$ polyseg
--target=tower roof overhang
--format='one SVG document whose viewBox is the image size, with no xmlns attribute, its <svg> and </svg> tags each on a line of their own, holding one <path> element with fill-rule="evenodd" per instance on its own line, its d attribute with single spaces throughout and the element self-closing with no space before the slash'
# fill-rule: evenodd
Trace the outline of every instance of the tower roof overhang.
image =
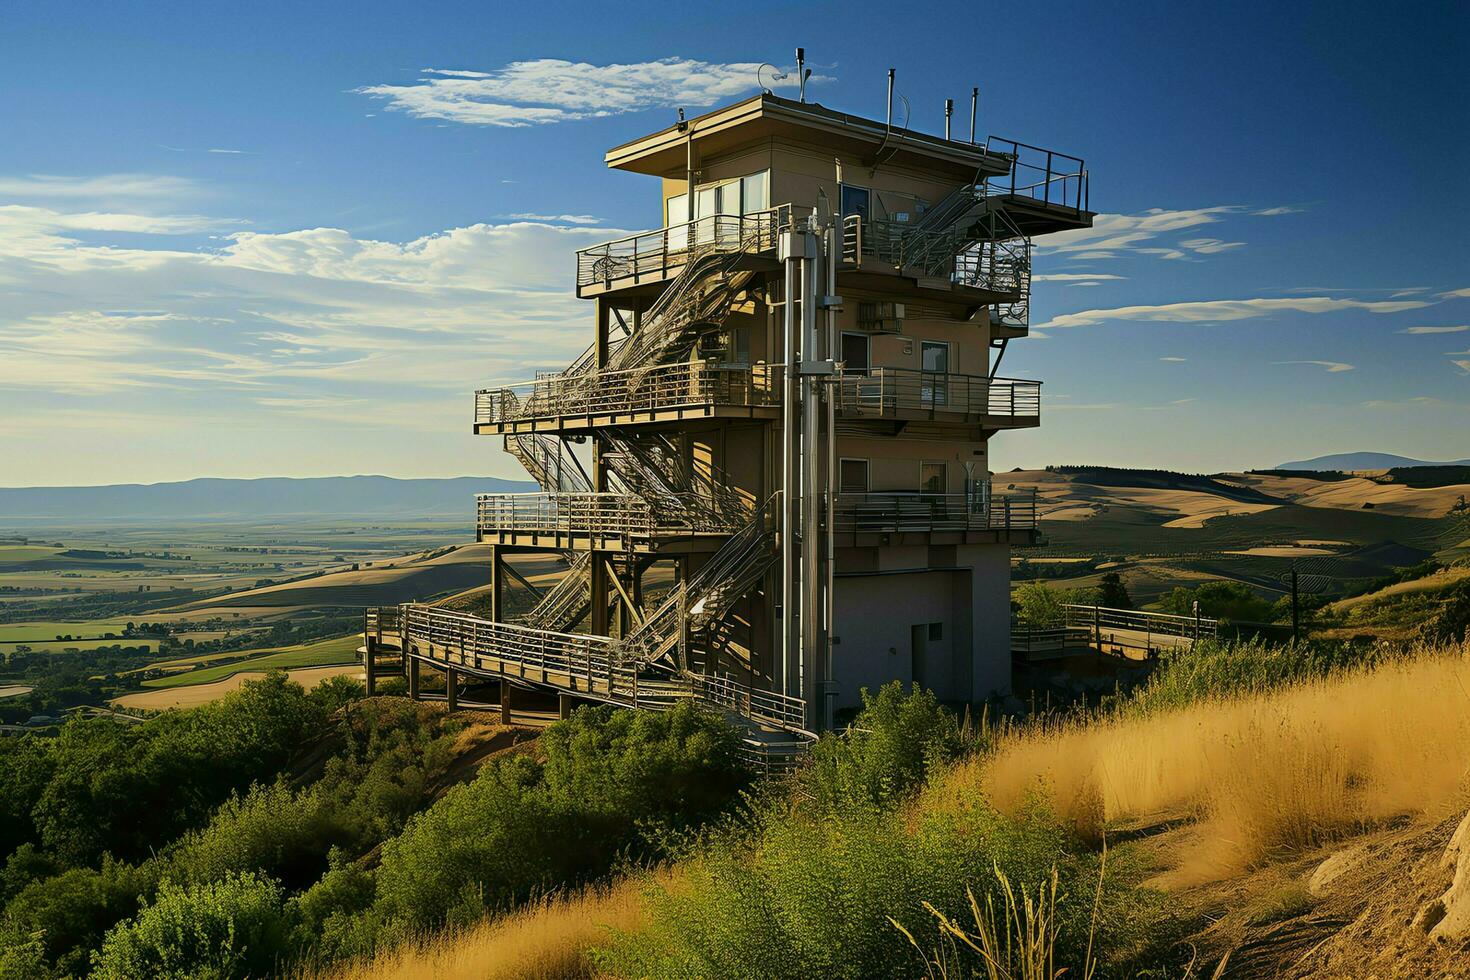
<svg viewBox="0 0 1470 980">
<path fill-rule="evenodd" d="M 975 182 L 1010 172 L 1012 155 L 988 152 L 984 146 L 891 127 L 883 122 L 829 109 L 819 104 L 797 102 L 769 94 L 763 94 L 715 110 L 606 151 L 607 167 L 664 177 L 682 177 L 686 172 L 689 144 L 692 140 L 700 158 L 709 158 L 770 138 L 821 146 L 866 161 L 925 171 L 960 182 Z"/>
</svg>

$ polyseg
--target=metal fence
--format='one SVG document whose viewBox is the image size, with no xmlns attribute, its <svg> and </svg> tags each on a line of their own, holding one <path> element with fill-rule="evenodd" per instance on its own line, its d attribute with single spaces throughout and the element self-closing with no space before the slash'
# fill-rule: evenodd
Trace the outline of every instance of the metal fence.
<svg viewBox="0 0 1470 980">
<path fill-rule="evenodd" d="M 980 530 L 1030 530 L 1036 527 L 1037 506 L 1034 491 L 989 492 L 983 483 L 968 493 L 936 494 L 914 493 L 838 493 L 834 509 L 834 530 L 840 533 L 913 533 Z"/>
<path fill-rule="evenodd" d="M 909 369 L 882 367 L 863 372 L 842 371 L 836 384 L 837 410 L 844 414 L 863 416 L 894 417 L 912 413 L 949 414 L 966 416 L 1029 419 L 1039 417 L 1041 385 L 1038 381 L 931 372 Z"/>
<path fill-rule="evenodd" d="M 775 249 L 780 228 L 790 224 L 792 210 L 789 204 L 746 215 L 711 215 L 668 227 L 652 230 L 590 247 L 577 252 L 577 287 L 579 291 L 590 286 L 628 278 L 658 281 L 668 277 L 671 271 L 685 265 L 693 255 L 710 245 L 720 251 L 767 251 Z"/>
<path fill-rule="evenodd" d="M 494 424 L 534 418 L 633 413 L 685 406 L 709 405 L 743 407 L 778 405 L 781 399 L 781 366 L 760 364 L 752 366 L 711 364 L 704 362 L 682 362 L 649 368 L 551 375 L 523 384 L 476 392 L 476 425 Z"/>
</svg>

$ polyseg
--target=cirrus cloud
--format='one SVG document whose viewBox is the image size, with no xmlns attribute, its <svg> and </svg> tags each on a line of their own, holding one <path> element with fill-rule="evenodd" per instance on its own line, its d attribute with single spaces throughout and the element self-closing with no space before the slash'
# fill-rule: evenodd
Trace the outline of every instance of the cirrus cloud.
<svg viewBox="0 0 1470 980">
<path fill-rule="evenodd" d="M 752 91 L 763 82 L 757 78 L 761 62 L 713 63 L 694 59 L 671 57 L 647 62 L 601 65 L 547 58 L 514 62 L 492 71 L 425 68 L 414 83 L 369 85 L 354 91 L 387 102 L 387 108 L 417 117 L 477 125 L 520 127 L 604 117 L 659 107 L 705 106 Z M 793 70 L 786 81 L 777 83 L 768 72 L 764 84 L 796 86 Z M 813 75 L 811 82 L 830 81 L 827 76 Z"/>
</svg>

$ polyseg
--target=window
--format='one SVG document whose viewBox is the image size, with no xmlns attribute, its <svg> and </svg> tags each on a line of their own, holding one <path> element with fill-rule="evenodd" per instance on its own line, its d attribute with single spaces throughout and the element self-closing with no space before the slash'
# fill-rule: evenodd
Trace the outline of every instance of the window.
<svg viewBox="0 0 1470 980">
<path fill-rule="evenodd" d="M 943 624 L 939 622 L 928 624 L 928 639 L 931 641 L 939 641 L 943 639 Z"/>
<path fill-rule="evenodd" d="M 852 186 L 844 184 L 841 189 L 842 216 L 858 215 L 863 223 L 867 223 L 870 216 L 870 210 L 871 192 L 866 188 Z"/>
<path fill-rule="evenodd" d="M 727 358 L 729 363 L 741 365 L 750 365 L 750 329 L 746 327 L 735 327 L 730 330 L 730 347 L 727 353 Z"/>
<path fill-rule="evenodd" d="M 841 353 L 844 364 L 844 372 L 848 374 L 867 374 L 870 368 L 870 339 L 866 334 L 848 333 L 843 333 L 841 339 Z"/>
<path fill-rule="evenodd" d="M 924 494 L 938 495 L 947 492 L 947 464 L 943 462 L 921 462 L 920 481 L 920 492 Z"/>
<path fill-rule="evenodd" d="M 688 221 L 688 194 L 680 194 L 668 198 L 666 205 L 666 227 L 671 227 Z"/>
<path fill-rule="evenodd" d="M 741 178 L 740 184 L 740 200 L 737 207 L 730 213 L 750 214 L 765 210 L 770 207 L 769 200 L 769 178 L 767 170 Z"/>
<path fill-rule="evenodd" d="M 921 370 L 934 373 L 950 373 L 949 360 L 950 348 L 948 342 L 923 341 L 921 345 Z"/>
<path fill-rule="evenodd" d="M 866 493 L 869 489 L 869 463 L 868 459 L 848 458 L 842 458 L 839 463 L 839 493 Z"/>
<path fill-rule="evenodd" d="M 948 404 L 948 387 L 947 376 L 950 370 L 950 345 L 945 342 L 923 341 L 921 345 L 921 370 L 925 375 L 921 382 L 921 399 L 926 407 L 944 406 Z"/>
</svg>

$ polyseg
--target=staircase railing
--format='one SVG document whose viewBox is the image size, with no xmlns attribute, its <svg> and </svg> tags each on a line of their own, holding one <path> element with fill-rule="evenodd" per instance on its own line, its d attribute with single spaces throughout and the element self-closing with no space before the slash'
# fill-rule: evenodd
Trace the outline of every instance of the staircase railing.
<svg viewBox="0 0 1470 980">
<path fill-rule="evenodd" d="M 567 630 L 583 618 L 591 604 L 591 574 L 592 552 L 575 552 L 561 579 L 539 599 L 536 605 L 517 620 L 522 625 L 541 629 Z"/>
<path fill-rule="evenodd" d="M 577 459 L 560 439 L 542 434 L 507 434 L 504 439 L 504 447 L 546 492 L 589 492 L 592 488 L 590 479 Z"/>
</svg>

